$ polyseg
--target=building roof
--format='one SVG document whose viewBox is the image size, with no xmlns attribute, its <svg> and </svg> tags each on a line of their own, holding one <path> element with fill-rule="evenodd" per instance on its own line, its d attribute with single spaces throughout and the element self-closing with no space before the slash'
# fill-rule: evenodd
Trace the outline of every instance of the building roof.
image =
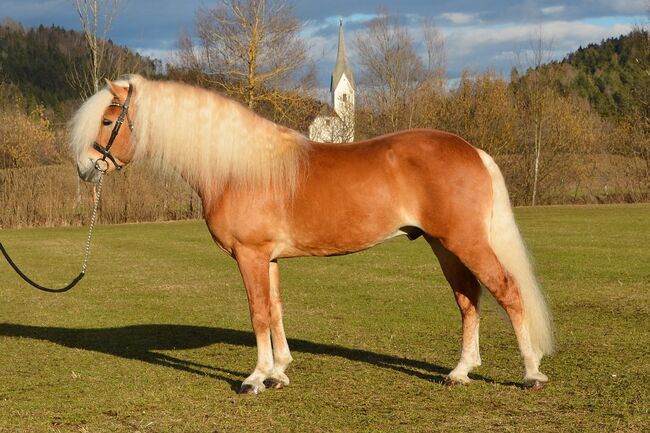
<svg viewBox="0 0 650 433">
<path fill-rule="evenodd" d="M 337 114 L 333 107 L 328 104 L 322 104 L 318 112 L 317 116 L 320 117 L 339 117 L 338 112 Z"/>
<path fill-rule="evenodd" d="M 339 114 L 336 112 L 332 106 L 326 103 L 322 103 L 318 109 L 314 114 L 309 117 L 313 124 L 317 119 L 322 118 L 324 119 L 329 118 L 340 118 Z"/>
<path fill-rule="evenodd" d="M 345 50 L 344 32 L 343 23 L 341 19 L 340 24 L 339 32 L 338 51 L 335 66 L 332 74 L 330 91 L 333 92 L 336 88 L 344 73 L 354 89 L 355 85 L 353 75 Z"/>
</svg>

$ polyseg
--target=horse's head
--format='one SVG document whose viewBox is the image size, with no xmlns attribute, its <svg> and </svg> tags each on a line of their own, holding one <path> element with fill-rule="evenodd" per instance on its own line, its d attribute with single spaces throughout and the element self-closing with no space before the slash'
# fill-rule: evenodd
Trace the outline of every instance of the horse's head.
<svg viewBox="0 0 650 433">
<path fill-rule="evenodd" d="M 123 81 L 112 82 L 107 80 L 107 86 L 87 100 L 77 112 L 71 123 L 71 145 L 77 164 L 78 173 L 81 179 L 90 182 L 98 182 L 101 172 L 106 173 L 120 169 L 131 161 L 134 155 L 133 130 L 133 121 L 135 114 L 133 103 L 135 96 L 135 90 L 129 82 Z"/>
</svg>

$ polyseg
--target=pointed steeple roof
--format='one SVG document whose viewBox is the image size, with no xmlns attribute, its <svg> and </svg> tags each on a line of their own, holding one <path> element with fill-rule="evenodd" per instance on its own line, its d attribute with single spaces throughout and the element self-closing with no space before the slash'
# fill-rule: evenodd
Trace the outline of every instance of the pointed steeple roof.
<svg viewBox="0 0 650 433">
<path fill-rule="evenodd" d="M 333 93 L 344 73 L 350 82 L 353 88 L 355 88 L 354 79 L 345 50 L 344 31 L 342 18 L 340 21 L 339 34 L 338 49 L 336 63 L 332 74 L 330 91 Z"/>
</svg>

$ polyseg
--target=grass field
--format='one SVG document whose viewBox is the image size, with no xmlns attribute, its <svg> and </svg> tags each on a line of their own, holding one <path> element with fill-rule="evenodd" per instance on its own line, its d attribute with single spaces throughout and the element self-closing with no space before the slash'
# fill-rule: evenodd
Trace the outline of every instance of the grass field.
<svg viewBox="0 0 650 433">
<path fill-rule="evenodd" d="M 236 395 L 233 390 L 254 367 L 255 351 L 244 291 L 234 262 L 214 246 L 202 222 L 97 227 L 88 276 L 73 291 L 62 295 L 45 295 L 26 286 L 5 263 L 0 263 L 0 432 L 339 432 L 650 432 L 650 205 L 629 206 L 518 208 L 517 218 L 534 257 L 555 318 L 559 350 L 541 364 L 551 381 L 542 391 L 521 390 L 522 369 L 512 330 L 488 295 L 484 297 L 481 342 L 483 365 L 477 369 L 470 387 L 447 387 L 440 382 L 459 359 L 460 316 L 438 265 L 425 242 L 399 239 L 354 256 L 281 261 L 286 328 L 295 360 L 288 372 L 293 384 L 283 390 L 270 390 L 256 397 Z M 27 273 L 39 282 L 62 285 L 78 272 L 85 228 L 2 230 L 0 239 Z"/>
</svg>

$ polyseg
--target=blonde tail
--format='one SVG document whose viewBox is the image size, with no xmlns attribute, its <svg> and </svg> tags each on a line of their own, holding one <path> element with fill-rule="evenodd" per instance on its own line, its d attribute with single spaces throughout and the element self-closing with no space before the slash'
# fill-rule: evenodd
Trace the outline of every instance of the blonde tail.
<svg viewBox="0 0 650 433">
<path fill-rule="evenodd" d="M 514 278 L 518 284 L 522 301 L 524 322 L 530 335 L 530 340 L 533 348 L 540 356 L 552 353 L 554 348 L 552 320 L 543 294 L 535 277 L 528 252 L 515 221 L 504 179 L 499 168 L 490 156 L 479 150 L 480 155 L 492 179 L 493 199 L 493 206 L 490 227 L 490 244 L 498 259 L 506 269 Z"/>
</svg>

